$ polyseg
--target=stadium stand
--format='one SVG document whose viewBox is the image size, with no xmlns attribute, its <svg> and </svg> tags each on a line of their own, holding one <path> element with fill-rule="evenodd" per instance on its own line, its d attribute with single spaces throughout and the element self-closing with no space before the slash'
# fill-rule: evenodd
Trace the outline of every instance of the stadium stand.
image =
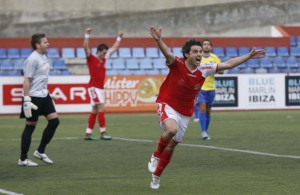
<svg viewBox="0 0 300 195">
<path fill-rule="evenodd" d="M 122 47 L 124 48 L 119 48 L 118 51 L 119 57 L 122 58 L 131 58 L 132 57 L 131 53 L 131 49 L 129 48 Z"/>
<path fill-rule="evenodd" d="M 20 50 L 17 48 L 8 48 L 7 51 L 7 58 L 12 59 L 20 58 Z"/>
<path fill-rule="evenodd" d="M 270 69 L 274 67 L 273 66 L 272 62 L 270 58 L 262 58 L 260 61 L 260 65 L 263 69 L 264 68 Z"/>
<path fill-rule="evenodd" d="M 159 56 L 158 48 L 154 47 L 147 47 L 146 50 L 146 57 L 151 58 L 158 58 Z"/>
<path fill-rule="evenodd" d="M 33 50 L 29 48 L 21 48 L 20 51 L 20 57 L 22 58 L 26 58 L 31 54 Z"/>
<path fill-rule="evenodd" d="M 284 59 L 279 57 L 275 57 L 277 58 L 274 58 L 273 64 L 275 68 L 276 67 L 278 69 L 282 69 L 287 68 L 286 63 Z"/>
<path fill-rule="evenodd" d="M 49 48 L 47 53 L 47 57 L 50 58 L 60 58 L 59 52 L 58 48 Z"/>
<path fill-rule="evenodd" d="M 14 70 L 23 70 L 24 66 L 24 61 L 26 60 L 22 59 L 17 59 L 13 61 Z"/>
<path fill-rule="evenodd" d="M 239 47 L 238 50 L 238 54 L 239 56 L 247 54 L 250 52 L 250 48 L 246 47 Z"/>
<path fill-rule="evenodd" d="M 237 57 L 238 55 L 236 47 L 227 47 L 225 50 L 226 56 L 229 57 Z M 218 56 L 217 53 L 216 55 Z"/>
<path fill-rule="evenodd" d="M 288 47 L 277 47 L 277 55 L 281 57 L 288 57 L 289 55 Z"/>
<path fill-rule="evenodd" d="M 0 59 L 6 59 L 7 58 L 7 54 L 6 49 L 2 48 L 0 48 Z"/>
<path fill-rule="evenodd" d="M 300 57 L 300 47 L 290 47 L 290 56 L 299 57 Z"/>
<path fill-rule="evenodd" d="M 152 60 L 149 58 L 142 58 L 144 59 L 140 59 L 140 69 L 144 70 L 147 69 L 153 69 Z"/>
<path fill-rule="evenodd" d="M 125 62 L 123 58 L 114 58 L 116 59 L 112 59 L 112 69 L 117 69 L 115 70 L 122 69 L 126 69 Z"/>
<path fill-rule="evenodd" d="M 225 53 L 223 48 L 221 47 L 213 47 L 213 53 L 216 55 L 220 58 L 221 58 L 225 57 Z"/>
<path fill-rule="evenodd" d="M 295 68 L 293 69 L 299 68 L 299 65 L 297 61 L 297 58 L 293 57 L 289 57 L 288 59 L 287 57 L 286 63 L 288 68 Z"/>
<path fill-rule="evenodd" d="M 261 68 L 260 67 L 259 60 L 257 59 L 249 59 L 247 62 L 247 67 L 251 69 Z"/>
<path fill-rule="evenodd" d="M 135 47 L 133 48 L 132 49 L 132 57 L 139 58 L 144 58 L 145 57 L 145 53 L 144 48 L 140 47 Z"/>
<path fill-rule="evenodd" d="M 139 64 L 137 58 L 130 58 L 125 60 L 126 64 L 126 68 L 130 70 L 136 70 L 140 69 Z"/>
<path fill-rule="evenodd" d="M 76 57 L 78 58 L 85 59 L 86 58 L 86 54 L 85 53 L 84 48 L 76 48 Z"/>
<path fill-rule="evenodd" d="M 275 47 L 266 47 L 264 48 L 266 52 L 265 55 L 265 56 L 270 57 L 276 57 L 277 56 L 276 52 Z"/>
<path fill-rule="evenodd" d="M 71 59 L 76 58 L 75 55 L 75 49 L 73 48 L 62 48 L 62 58 L 67 59 Z"/>
<path fill-rule="evenodd" d="M 181 53 L 182 48 L 178 47 L 173 47 L 175 48 L 171 48 L 173 49 L 171 50 L 175 56 L 182 57 L 183 57 L 182 51 Z"/>
<path fill-rule="evenodd" d="M 10 59 L 5 59 L 1 61 L 0 68 L 2 70 L 14 70 L 13 64 L 12 63 Z"/>
</svg>

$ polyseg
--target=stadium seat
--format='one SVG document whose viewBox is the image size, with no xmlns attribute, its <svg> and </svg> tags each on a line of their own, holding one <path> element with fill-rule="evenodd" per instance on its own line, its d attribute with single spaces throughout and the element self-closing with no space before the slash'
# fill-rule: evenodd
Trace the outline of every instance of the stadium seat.
<svg viewBox="0 0 300 195">
<path fill-rule="evenodd" d="M 140 69 L 138 60 L 136 59 L 138 58 L 129 58 L 125 60 L 126 62 L 126 68 L 130 70 L 135 69 Z"/>
<path fill-rule="evenodd" d="M 129 70 L 124 70 L 120 71 L 120 74 L 119 75 L 123 76 L 127 76 L 132 75 L 132 72 Z"/>
<path fill-rule="evenodd" d="M 60 58 L 59 52 L 58 48 L 49 48 L 47 53 L 47 57 L 50 58 Z"/>
<path fill-rule="evenodd" d="M 248 47 L 239 47 L 238 50 L 238 55 L 241 56 L 249 53 L 250 52 L 250 48 Z"/>
<path fill-rule="evenodd" d="M 281 73 L 293 73 L 294 72 L 293 69 L 287 68 L 282 68 L 284 69 L 280 69 Z"/>
<path fill-rule="evenodd" d="M 5 76 L 22 76 L 22 75 L 21 71 L 7 71 L 6 73 L 5 71 Z"/>
<path fill-rule="evenodd" d="M 140 69 L 153 69 L 152 62 L 153 61 L 149 58 L 143 58 L 141 59 L 140 60 Z"/>
<path fill-rule="evenodd" d="M 24 66 L 24 61 L 26 60 L 22 59 L 17 59 L 13 61 L 14 70 L 23 70 Z"/>
<path fill-rule="evenodd" d="M 52 63 L 53 69 L 60 70 L 67 70 L 68 69 L 66 65 L 64 60 L 56 59 L 58 60 L 53 60 L 53 65 Z"/>
<path fill-rule="evenodd" d="M 169 71 L 169 69 L 161 69 L 160 71 L 161 75 L 168 75 Z"/>
<path fill-rule="evenodd" d="M 92 48 L 91 51 L 93 55 L 96 55 L 97 51 L 97 48 Z M 115 53 L 117 53 L 116 51 Z"/>
<path fill-rule="evenodd" d="M 299 57 L 300 57 L 300 47 L 290 47 L 290 56 Z"/>
<path fill-rule="evenodd" d="M 278 69 L 282 68 L 286 68 L 287 67 L 286 64 L 285 60 L 283 58 L 277 57 L 279 58 L 274 58 L 273 65 L 275 67 Z"/>
<path fill-rule="evenodd" d="M 238 55 L 236 47 L 227 47 L 225 50 L 226 56 L 229 57 L 237 57 Z"/>
<path fill-rule="evenodd" d="M 280 70 L 276 68 L 271 68 L 273 69 L 269 69 L 268 72 L 269 73 L 281 73 L 281 71 Z"/>
<path fill-rule="evenodd" d="M 7 59 L 3 60 L 2 60 L 0 65 L 0 69 L 3 70 L 13 70 L 14 68 L 12 63 L 11 60 Z"/>
<path fill-rule="evenodd" d="M 231 68 L 233 69 L 229 69 L 227 73 L 230 74 L 239 74 L 242 72 L 237 68 Z"/>
<path fill-rule="evenodd" d="M 20 56 L 21 58 L 25 58 L 29 57 L 29 56 L 32 52 L 33 50 L 30 48 L 21 48 L 20 51 Z"/>
<path fill-rule="evenodd" d="M 260 66 L 263 68 L 273 68 L 273 65 L 271 60 L 269 59 L 271 58 L 262 58 L 260 61 Z"/>
<path fill-rule="evenodd" d="M 60 71 L 56 70 L 50 70 L 49 73 L 50 76 L 56 76 L 60 75 Z"/>
<path fill-rule="evenodd" d="M 247 64 L 245 63 L 243 63 L 239 65 L 238 64 L 237 68 L 242 69 L 243 69 L 247 68 Z"/>
<path fill-rule="evenodd" d="M 257 68 L 256 70 L 255 68 L 255 73 L 261 74 L 265 74 L 269 72 L 268 71 L 266 68 Z"/>
<path fill-rule="evenodd" d="M 254 73 L 254 69 L 252 68 L 247 68 L 242 71 L 241 72 L 241 73 L 246 74 L 253 74 Z"/>
<path fill-rule="evenodd" d="M 159 57 L 158 48 L 154 47 L 148 47 L 144 50 L 146 50 L 146 57 L 151 58 L 158 58 Z"/>
<path fill-rule="evenodd" d="M 225 56 L 224 49 L 221 47 L 213 47 L 213 53 L 219 57 L 220 58 L 226 57 Z"/>
<path fill-rule="evenodd" d="M 71 59 L 76 58 L 75 55 L 75 49 L 73 48 L 62 48 L 62 58 L 67 59 Z"/>
<path fill-rule="evenodd" d="M 77 58 L 86 59 L 86 56 L 84 48 L 76 48 L 76 56 Z"/>
<path fill-rule="evenodd" d="M 69 75 L 73 75 L 71 74 L 73 73 L 68 70 L 62 70 L 60 73 L 60 75 L 65 75 L 65 76 Z"/>
<path fill-rule="evenodd" d="M 252 68 L 252 69 L 255 68 L 260 68 L 259 60 L 257 59 L 249 59 L 247 62 L 247 67 Z"/>
<path fill-rule="evenodd" d="M 132 57 L 138 58 L 142 58 L 146 56 L 145 55 L 144 48 L 140 47 L 135 47 L 133 48 L 132 49 Z"/>
<path fill-rule="evenodd" d="M 290 36 L 290 46 L 292 47 L 296 47 L 297 45 L 295 36 Z"/>
<path fill-rule="evenodd" d="M 0 59 L 6 59 L 7 57 L 7 53 L 5 48 L 0 48 Z"/>
<path fill-rule="evenodd" d="M 288 47 L 277 47 L 277 55 L 280 57 L 288 57 L 289 55 Z"/>
<path fill-rule="evenodd" d="M 125 64 L 125 63 L 124 59 L 120 58 L 114 58 L 116 59 L 112 59 L 112 68 L 115 69 L 126 69 Z"/>
<path fill-rule="evenodd" d="M 183 49 L 180 47 L 173 47 L 172 49 L 172 53 L 176 56 L 180 57 L 181 59 L 183 56 L 183 55 L 181 51 Z"/>
<path fill-rule="evenodd" d="M 290 57 L 286 59 L 286 61 L 287 67 L 292 68 L 298 68 L 299 66 L 299 65 L 296 58 L 294 57 Z"/>
<path fill-rule="evenodd" d="M 160 71 L 158 70 L 153 69 L 151 70 L 144 70 L 146 71 L 146 75 L 160 75 Z"/>
<path fill-rule="evenodd" d="M 7 58 L 12 59 L 20 58 L 20 50 L 17 48 L 8 48 L 7 51 Z"/>
<path fill-rule="evenodd" d="M 119 57 L 124 58 L 131 58 L 132 57 L 131 53 L 131 49 L 126 47 L 122 47 L 124 48 L 119 48 L 118 51 Z"/>
<path fill-rule="evenodd" d="M 270 57 L 276 57 L 277 56 L 276 52 L 275 47 L 266 47 L 264 48 L 266 53 L 265 52 L 265 56 Z"/>
<path fill-rule="evenodd" d="M 133 70 L 131 71 L 133 75 L 146 75 L 146 74 L 145 70 Z"/>
<path fill-rule="evenodd" d="M 109 59 L 106 59 L 105 67 L 107 71 L 108 70 L 112 69 L 112 61 L 109 57 Z"/>
<path fill-rule="evenodd" d="M 106 73 L 107 76 L 115 76 L 119 75 L 117 70 L 112 70 L 114 69 L 110 70 L 107 70 Z"/>
<path fill-rule="evenodd" d="M 296 36 L 296 43 L 299 48 L 300 46 L 300 36 Z"/>
<path fill-rule="evenodd" d="M 154 69 L 167 69 L 166 60 L 165 58 L 156 58 L 158 59 L 153 59 L 153 65 Z"/>
</svg>

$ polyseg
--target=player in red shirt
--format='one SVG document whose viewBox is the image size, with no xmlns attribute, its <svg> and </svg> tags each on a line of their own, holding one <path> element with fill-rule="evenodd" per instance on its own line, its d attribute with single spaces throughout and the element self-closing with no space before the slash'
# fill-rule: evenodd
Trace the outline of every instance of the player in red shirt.
<svg viewBox="0 0 300 195">
<path fill-rule="evenodd" d="M 194 103 L 204 81 L 206 77 L 217 72 L 232 68 L 246 61 L 251 58 L 260 58 L 264 57 L 265 50 L 255 50 L 255 48 L 248 54 L 228 60 L 228 61 L 217 64 L 201 64 L 202 54 L 202 46 L 201 42 L 194 39 L 187 41 L 182 48 L 182 51 L 184 58 L 179 58 L 173 55 L 169 50 L 167 45 L 161 40 L 161 27 L 158 31 L 155 27 L 150 27 L 149 32 L 157 43 L 159 48 L 166 58 L 166 63 L 169 69 L 169 73 L 160 88 L 160 91 L 157 100 L 157 112 L 160 118 L 160 126 L 164 131 L 161 136 L 157 147 L 152 155 L 147 167 L 152 174 L 152 179 L 150 185 L 151 189 L 158 189 L 160 185 L 160 176 L 170 161 L 174 150 L 177 144 L 181 142 L 188 125 L 190 117 L 192 116 L 194 108 Z"/>
<path fill-rule="evenodd" d="M 84 44 L 84 49 L 86 54 L 87 60 L 90 76 L 90 80 L 88 86 L 88 90 L 91 101 L 92 109 L 88 119 L 88 126 L 85 135 L 86 135 L 85 140 L 93 140 L 95 139 L 92 135 L 93 130 L 96 120 L 98 114 L 98 120 L 100 128 L 100 139 L 107 140 L 113 139 L 106 132 L 106 124 L 104 112 L 105 112 L 105 106 L 104 87 L 104 83 L 106 74 L 106 70 L 105 65 L 107 57 L 108 59 L 115 52 L 116 52 L 120 44 L 123 34 L 122 32 L 119 32 L 118 36 L 115 43 L 110 50 L 106 44 L 98 44 L 96 56 L 94 56 L 89 48 L 89 37 L 92 31 L 92 28 L 87 28 L 85 33 Z"/>
</svg>

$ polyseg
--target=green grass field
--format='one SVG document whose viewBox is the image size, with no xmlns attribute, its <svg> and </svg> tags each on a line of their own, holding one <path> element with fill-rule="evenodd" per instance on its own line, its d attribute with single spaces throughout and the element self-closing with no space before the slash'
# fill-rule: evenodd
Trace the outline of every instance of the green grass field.
<svg viewBox="0 0 300 195">
<path fill-rule="evenodd" d="M 20 147 L 20 137 L 24 124 L 24 120 L 19 120 L 17 116 L 0 116 L 0 192 L 7 191 L 28 195 L 51 195 L 138 194 L 220 194 L 224 195 L 257 194 L 300 194 L 300 152 L 299 148 L 300 132 L 300 111 L 267 111 L 253 112 L 213 112 L 210 129 L 211 141 L 202 141 L 200 137 L 199 124 L 191 121 L 183 143 L 177 147 L 171 162 L 162 176 L 160 189 L 155 191 L 149 188 L 151 176 L 147 169 L 147 164 L 161 133 L 158 127 L 158 119 L 155 113 L 143 114 L 106 114 L 108 131 L 113 136 L 113 140 L 109 141 L 98 140 L 92 141 L 84 141 L 83 136 L 86 128 L 87 114 L 81 115 L 60 115 L 61 123 L 52 141 L 48 146 L 46 152 L 53 161 L 54 165 L 48 165 L 32 157 L 32 153 L 37 147 L 46 122 L 42 117 L 34 133 L 29 154 L 30 158 L 39 163 L 39 167 L 17 167 Z"/>
</svg>

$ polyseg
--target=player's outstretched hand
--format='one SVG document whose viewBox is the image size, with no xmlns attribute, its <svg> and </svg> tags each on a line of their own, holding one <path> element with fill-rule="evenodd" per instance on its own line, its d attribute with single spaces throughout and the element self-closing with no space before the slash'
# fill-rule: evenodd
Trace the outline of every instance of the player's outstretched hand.
<svg viewBox="0 0 300 195">
<path fill-rule="evenodd" d="M 154 27 L 150 27 L 149 30 L 149 34 L 157 41 L 159 41 L 161 38 L 161 30 L 162 30 L 161 26 L 158 30 Z"/>
<path fill-rule="evenodd" d="M 92 30 L 92 28 L 86 28 L 86 34 L 91 34 Z"/>
<path fill-rule="evenodd" d="M 251 51 L 250 54 L 250 58 L 263 58 L 265 55 L 265 50 L 263 49 L 260 50 L 256 50 L 255 46 Z"/>
<path fill-rule="evenodd" d="M 37 110 L 39 108 L 36 105 L 31 102 L 31 97 L 29 96 L 24 96 L 23 110 L 24 112 L 25 117 L 28 118 L 32 117 L 32 113 L 31 109 Z"/>
</svg>

